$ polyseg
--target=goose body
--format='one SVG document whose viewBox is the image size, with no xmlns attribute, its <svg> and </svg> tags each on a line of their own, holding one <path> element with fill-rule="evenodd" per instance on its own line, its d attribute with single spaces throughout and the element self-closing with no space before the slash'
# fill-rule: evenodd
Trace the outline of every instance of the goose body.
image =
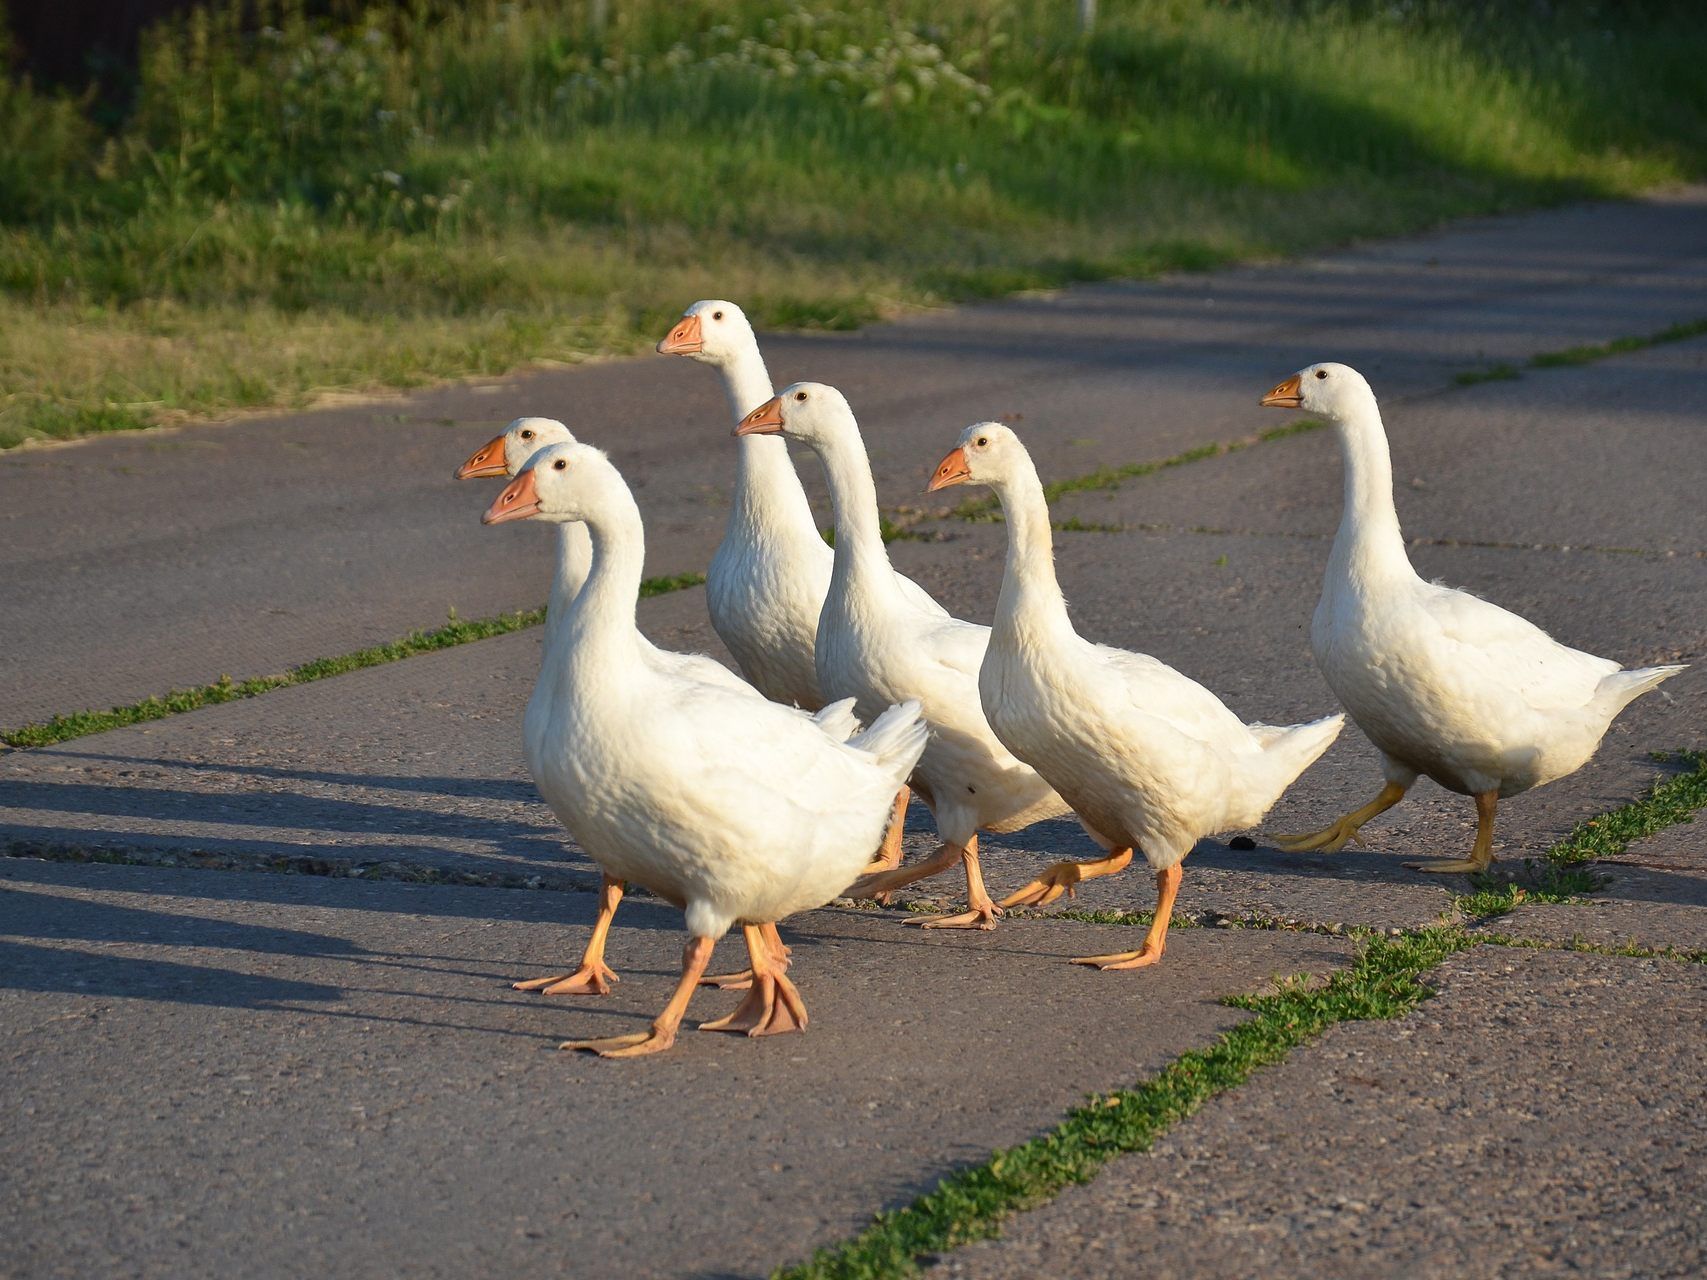
<svg viewBox="0 0 1707 1280">
<path fill-rule="evenodd" d="M 916 867 L 863 879 L 857 892 L 886 892 L 961 861 L 968 872 L 969 912 L 924 923 L 956 927 L 992 927 L 999 911 L 984 892 L 975 848 L 978 831 L 1009 832 L 1067 811 L 1066 803 L 1034 769 L 1019 760 L 995 735 L 980 705 L 978 682 L 990 636 L 989 628 L 956 619 L 934 603 L 922 607 L 900 586 L 882 541 L 873 479 L 853 414 L 840 393 L 822 384 L 800 383 L 755 410 L 743 422 L 739 432 L 783 432 L 815 449 L 825 468 L 834 503 L 836 538 L 832 578 L 817 629 L 815 660 L 821 687 L 831 696 L 852 696 L 858 711 L 901 699 L 918 700 L 932 733 L 911 781 L 930 807 L 943 845 L 937 856 Z"/>
<path fill-rule="evenodd" d="M 977 681 L 983 712 L 999 740 L 1059 792 L 1094 839 L 1114 857 L 1087 864 L 1059 864 L 1015 898 L 1041 905 L 1086 878 L 1121 869 L 1136 848 L 1156 872 L 1163 905 L 1144 949 L 1118 956 L 1086 958 L 1106 969 L 1152 964 L 1162 953 L 1180 862 L 1202 836 L 1256 824 L 1290 784 L 1333 743 L 1343 725 L 1343 715 L 1289 728 L 1246 724 L 1207 689 L 1153 657 L 1087 641 L 1074 629 L 1054 572 L 1049 510 L 1035 467 L 1015 433 L 998 423 L 969 426 L 935 473 L 932 489 L 963 483 L 987 483 L 1001 499 L 1009 546 L 996 618 Z"/>
<path fill-rule="evenodd" d="M 523 755 L 530 774 L 544 796 L 561 746 L 555 717 L 569 611 L 587 579 L 593 558 L 587 526 L 577 521 L 555 521 L 556 552 L 545 623 L 541 665 L 523 715 Z M 539 450 L 553 444 L 578 443 L 562 421 L 524 416 L 475 452 L 456 472 L 456 479 L 517 476 Z M 609 928 L 626 886 L 622 878 L 606 873 L 597 919 L 581 965 L 575 971 L 515 982 L 515 988 L 549 994 L 607 994 L 616 976 L 603 960 Z M 755 689 L 710 656 L 661 650 L 641 634 L 636 641 L 641 660 L 656 670 L 723 687 L 737 696 L 764 700 Z M 836 741 L 845 741 L 860 729 L 849 699 L 808 712 L 794 710 Z M 737 974 L 716 981 L 741 986 L 747 975 Z"/>
<path fill-rule="evenodd" d="M 826 702 L 814 657 L 819 618 L 832 576 L 834 554 L 823 539 L 783 439 L 752 434 L 738 441 L 736 484 L 725 533 L 707 569 L 707 606 L 714 628 L 749 681 L 773 700 L 812 709 Z M 693 304 L 658 346 L 659 353 L 686 355 L 719 370 L 734 422 L 773 396 L 772 384 L 752 328 L 738 305 L 724 300 L 704 300 Z M 899 574 L 900 590 L 925 611 L 942 612 L 926 591 Z"/>
<path fill-rule="evenodd" d="M 530 770 L 537 776 L 541 739 L 551 703 L 554 675 L 559 665 L 549 658 L 554 645 L 559 641 L 569 606 L 585 583 L 591 564 L 591 545 L 586 526 L 578 521 L 555 523 L 557 547 L 544 627 L 545 660 L 524 714 L 524 747 Z M 456 472 L 457 479 L 499 476 L 514 479 L 538 450 L 554 443 L 578 443 L 567 427 L 559 420 L 537 417 L 517 418 L 499 435 L 475 452 Z M 645 659 L 663 668 L 678 670 L 750 697 L 755 687 L 707 655 L 660 649 L 642 635 L 639 642 Z M 842 741 L 860 729 L 846 700 L 838 704 L 820 707 L 810 718 L 824 731 Z"/>
<path fill-rule="evenodd" d="M 715 940 L 737 923 L 746 930 L 756 979 L 753 997 L 769 1001 L 759 1022 L 730 1027 L 756 1033 L 804 1024 L 804 1010 L 758 931 L 788 914 L 821 905 L 845 889 L 865 866 L 889 822 L 892 797 L 923 749 L 925 730 L 914 707 L 886 708 L 867 731 L 847 743 L 833 740 L 810 717 L 704 675 L 691 664 L 658 663 L 634 623 L 644 549 L 640 517 L 626 484 L 601 452 L 584 445 L 560 444 L 541 450 L 491 507 L 487 522 L 532 517 L 586 522 L 593 552 L 590 576 L 568 607 L 552 659 L 559 667 L 542 745 L 541 792 L 560 819 L 611 879 L 636 882 L 684 910 L 692 940 L 677 997 L 647 1037 L 573 1044 L 621 1055 L 667 1047 Z M 794 1010 L 795 1024 L 775 1025 L 783 1007 Z"/>
<path fill-rule="evenodd" d="M 1408 558 L 1393 499 L 1390 453 L 1376 398 L 1362 375 L 1345 365 L 1324 362 L 1301 370 L 1262 399 L 1265 406 L 1303 409 L 1333 423 L 1344 463 L 1344 507 L 1312 625 L 1312 650 L 1323 676 L 1361 730 L 1382 753 L 1386 784 L 1379 798 L 1322 830 L 1281 842 L 1290 849 L 1338 850 L 1371 817 L 1396 803 L 1420 774 L 1477 800 L 1480 829 L 1470 857 L 1420 864 L 1420 870 L 1479 871 L 1491 864 L 1493 816 L 1498 801 L 1571 774 L 1591 758 L 1616 715 L 1634 699 L 1685 668 L 1675 665 L 1624 671 L 1616 662 L 1565 646 L 1522 617 L 1466 592 L 1422 580 Z"/>
</svg>

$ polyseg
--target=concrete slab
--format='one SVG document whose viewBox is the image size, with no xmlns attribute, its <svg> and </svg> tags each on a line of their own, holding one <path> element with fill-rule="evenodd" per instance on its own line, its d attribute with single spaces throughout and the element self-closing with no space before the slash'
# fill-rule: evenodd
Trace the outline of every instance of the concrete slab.
<svg viewBox="0 0 1707 1280">
<path fill-rule="evenodd" d="M 309 870 L 342 863 L 400 875 L 452 872 L 472 882 L 592 887 L 598 871 L 575 849 L 566 864 L 563 829 L 537 795 L 521 756 L 520 718 L 538 672 L 542 631 L 536 628 L 478 643 L 43 750 L 0 755 L 0 843 L 18 853 L 69 847 L 104 852 L 151 851 L 188 862 L 230 866 L 300 864 Z M 707 622 L 702 588 L 640 602 L 641 627 L 659 644 L 727 657 Z"/>
<path fill-rule="evenodd" d="M 1260 931 L 1182 930 L 1160 969 L 1101 975 L 1064 964 L 1068 955 L 1129 945 L 1133 930 L 1051 921 L 986 935 L 919 933 L 872 913 L 821 911 L 784 926 L 812 1018 L 809 1033 L 758 1041 L 692 1033 L 662 1057 L 624 1064 L 553 1052 L 560 1038 L 640 1027 L 667 998 L 682 942 L 679 913 L 648 903 L 625 905 L 611 955 L 625 979 L 610 998 L 554 1001 L 509 992 L 505 980 L 560 961 L 589 919 L 588 895 L 368 884 L 317 878 L 0 862 L 0 1053 L 9 1077 L 0 1105 L 7 1155 L 0 1206 L 0 1273 L 33 1276 L 542 1277 L 760 1276 L 860 1227 L 875 1207 L 905 1203 L 951 1169 L 1048 1128 L 1088 1092 L 1129 1084 L 1240 1020 L 1218 997 L 1265 986 L 1275 975 L 1331 971 L 1350 949 L 1336 938 Z M 733 993 L 701 993 L 693 1013 L 710 1018 L 735 1003 Z"/>
<path fill-rule="evenodd" d="M 1487 383 L 1387 405 L 1384 413 L 1394 457 L 1396 504 L 1408 538 L 1437 541 L 1505 544 L 1573 555 L 1600 549 L 1668 556 L 1707 557 L 1707 517 L 1699 497 L 1707 480 L 1703 425 L 1707 420 L 1707 337 L 1582 366 L 1529 372 L 1519 380 Z M 1341 514 L 1340 460 L 1333 434 L 1324 430 L 1202 464 L 1133 480 L 1117 490 L 1073 493 L 1054 504 L 1055 519 L 1185 529 L 1202 527 L 1330 541 Z M 1253 424 L 1266 412 L 1253 406 L 1267 384 L 1251 392 Z M 1337 358 L 1332 348 L 1322 348 L 1319 358 Z"/>
<path fill-rule="evenodd" d="M 443 873 L 496 883 L 591 884 L 594 871 L 535 797 L 520 759 L 519 720 L 538 663 L 537 634 L 511 636 L 47 749 L 0 757 L 0 836 L 12 850 L 117 850 L 190 860 L 382 864 L 385 874 Z M 1295 541 L 1125 534 L 1063 536 L 1057 552 L 1063 582 L 1085 634 L 1151 652 L 1211 685 L 1245 716 L 1281 723 L 1327 713 L 1334 702 L 1313 667 L 1304 633 L 1319 571 L 1319 547 Z M 1462 799 L 1422 783 L 1405 805 L 1366 830 L 1372 848 L 1329 857 L 1284 855 L 1266 845 L 1244 852 L 1206 841 L 1189 860 L 1179 909 L 1197 918 L 1254 915 L 1317 924 L 1413 927 L 1439 918 L 1465 881 L 1406 871 L 1400 861 L 1468 847 L 1474 814 Z M 1678 641 L 1691 654 L 1707 653 L 1707 562 L 1581 558 L 1564 574 L 1554 564 L 1507 552 L 1430 548 L 1426 567 L 1515 606 L 1579 642 L 1631 661 L 1650 660 L 1644 645 L 1657 598 L 1696 628 Z M 1688 673 L 1625 713 L 1592 766 L 1572 778 L 1509 804 L 1497 847 L 1507 861 L 1541 854 L 1580 820 L 1639 795 L 1658 770 L 1648 751 L 1707 743 L 1707 669 Z M 1002 529 L 962 525 L 951 542 L 895 544 L 896 559 L 965 617 L 988 617 L 999 585 Z M 1367 797 L 1379 783 L 1373 748 L 1351 730 L 1271 815 L 1270 830 L 1309 829 Z M 998 895 L 1020 886 L 1055 858 L 1091 856 L 1093 848 L 1074 822 L 1062 820 L 984 842 L 987 877 Z M 713 645 L 697 589 L 643 603 L 642 623 L 660 641 L 695 649 Z M 1147 877 L 1131 874 L 1089 884 L 1074 906 L 1148 909 L 1154 894 Z M 932 845 L 928 815 L 915 807 L 908 837 L 909 857 Z M 961 892 L 956 875 L 920 886 L 922 900 Z"/>
<path fill-rule="evenodd" d="M 1634 844 L 1620 856 L 1596 863 L 1596 870 L 1606 877 L 1606 884 L 1579 904 L 1523 904 L 1511 913 L 1488 923 L 1488 931 L 1522 939 L 1554 943 L 1581 942 L 1601 946 L 1670 949 L 1707 955 L 1707 818 L 1676 826 Z"/>
<path fill-rule="evenodd" d="M 1707 969 L 1695 964 L 1482 947 L 1449 960 L 1436 975 L 1441 993 L 1400 1022 L 1341 1025 L 1171 1130 L 1149 1153 L 1121 1158 L 1090 1183 L 1009 1224 L 1000 1239 L 960 1250 L 935 1270 L 954 1277 L 1151 1277 L 1155 1280 L 1235 1275 L 1463 1277 L 1498 1276 L 1693 1277 L 1707 1269 L 1707 1229 L 1699 1209 L 1707 1191 L 1707 1081 L 1700 1069 L 1707 1001 Z"/>
<path fill-rule="evenodd" d="M 212 679 L 265 673 L 442 623 L 451 607 L 467 618 L 538 604 L 547 549 L 535 530 L 479 530 L 473 522 L 491 491 L 450 481 L 450 468 L 498 425 L 521 412 L 557 415 L 616 456 L 648 517 L 650 573 L 702 570 L 721 528 L 733 458 L 714 376 L 684 361 L 651 357 L 450 387 L 371 404 L 5 454 L 0 471 L 0 726 L 117 703 Z M 911 318 L 844 337 L 767 337 L 765 347 L 779 383 L 808 376 L 842 385 L 862 415 L 886 503 L 914 503 L 943 437 L 977 417 L 1007 416 L 1025 425 L 1048 474 L 1065 475 L 1243 435 L 1273 421 L 1251 407 L 1267 380 L 1329 350 L 1369 371 L 1389 399 L 1440 389 L 1464 365 L 1651 331 L 1698 317 L 1707 287 L 1707 187 L 1664 196 L 1465 223 L 1439 233 L 1294 262 L 1136 284 L 1110 284 Z"/>
</svg>

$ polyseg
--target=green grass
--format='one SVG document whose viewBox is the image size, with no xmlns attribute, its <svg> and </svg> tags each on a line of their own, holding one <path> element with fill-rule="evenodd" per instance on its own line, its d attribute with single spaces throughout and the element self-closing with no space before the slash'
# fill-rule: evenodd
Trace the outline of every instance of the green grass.
<svg viewBox="0 0 1707 1280">
<path fill-rule="evenodd" d="M 319 391 L 385 388 L 641 348 L 692 298 L 734 295 L 763 327 L 850 327 L 905 308 L 1088 280 L 1272 257 L 1427 227 L 1454 216 L 1637 191 L 1707 172 L 1707 33 L 1686 4 L 1565 1 L 1538 18 L 1528 3 L 1374 5 L 1361 0 L 1106 0 L 1094 35 L 1081 37 L 1063 0 L 897 0 L 847 11 L 824 0 L 625 0 L 596 28 L 591 0 L 380 6 L 338 25 L 262 0 L 255 34 L 218 9 L 151 32 L 126 103 L 97 103 L 0 78 L 0 446 L 312 399 Z"/>
<path fill-rule="evenodd" d="M 1707 806 L 1707 753 L 1683 750 L 1657 758 L 1686 766 L 1682 771 L 1656 780 L 1646 795 L 1608 813 L 1587 819 L 1547 852 L 1546 859 L 1558 866 L 1569 866 L 1622 853 L 1632 843 L 1675 824 L 1692 821 L 1697 811 Z"/>
<path fill-rule="evenodd" d="M 1696 320 L 1678 323 L 1649 335 L 1620 337 L 1604 343 L 1581 345 L 1553 352 L 1538 353 L 1528 359 L 1526 368 L 1545 369 L 1582 366 L 1615 356 L 1700 336 L 1707 333 L 1707 317 Z M 1491 381 L 1512 380 L 1522 377 L 1520 368 L 1508 363 L 1501 363 L 1460 372 L 1453 377 L 1457 386 L 1470 386 Z"/>
<path fill-rule="evenodd" d="M 1676 960 L 1684 963 L 1707 964 L 1707 951 L 1666 946 L 1646 946 L 1638 944 L 1609 944 L 1593 942 L 1579 937 L 1563 941 L 1526 938 L 1482 930 L 1476 934 L 1478 941 L 1496 945 L 1522 949 L 1548 950 L 1632 958 Z"/>
<path fill-rule="evenodd" d="M 397 640 L 342 655 L 312 660 L 281 673 L 235 681 L 225 675 L 215 683 L 165 693 L 104 711 L 82 711 L 0 732 L 0 744 L 13 749 L 37 748 L 242 699 L 521 630 L 544 622 L 545 610 L 540 608 L 475 620 L 452 620 L 442 627 L 428 631 L 417 630 Z M 698 585 L 706 581 L 700 573 L 644 580 L 640 593 L 642 600 Z"/>
<path fill-rule="evenodd" d="M 1514 380 L 1521 377 L 1519 370 L 1511 364 L 1503 362 L 1482 368 L 1461 371 L 1454 375 L 1454 384 L 1460 386 L 1470 386 L 1492 381 Z"/>
<path fill-rule="evenodd" d="M 1536 354 L 1529 360 L 1530 366 L 1536 368 L 1551 368 L 1583 365 L 1614 356 L 1707 334 L 1707 317 L 1692 321 L 1675 324 L 1650 335 L 1624 337 L 1600 344 L 1582 345 L 1554 352 Z"/>
<path fill-rule="evenodd" d="M 1050 1199 L 1071 1184 L 1085 1182 L 1115 1155 L 1148 1150 L 1158 1137 L 1206 1103 L 1340 1022 L 1401 1018 L 1431 993 L 1421 976 L 1472 941 L 1461 929 L 1442 927 L 1365 941 L 1353 964 L 1316 988 L 1289 982 L 1274 994 L 1229 1000 L 1252 1015 L 1205 1049 L 1184 1053 L 1148 1082 L 1096 1098 L 1075 1109 L 1052 1131 L 944 1178 L 935 1189 L 902 1209 L 877 1215 L 872 1225 L 849 1242 L 821 1250 L 805 1264 L 777 1271 L 777 1280 L 865 1280 L 914 1274 L 922 1257 L 995 1234 L 1004 1218 Z"/>
<path fill-rule="evenodd" d="M 1648 792 L 1624 805 L 1581 822 L 1539 860 L 1525 859 L 1522 873 L 1480 876 L 1473 879 L 1473 892 L 1457 900 L 1457 909 L 1470 918 L 1487 919 L 1507 914 L 1522 902 L 1561 904 L 1575 902 L 1605 886 L 1607 877 L 1586 864 L 1621 853 L 1632 843 L 1677 824 L 1691 822 L 1698 811 L 1707 807 L 1707 753 L 1684 750 L 1656 756 L 1656 760 L 1686 765 L 1682 771 L 1655 780 Z"/>
</svg>

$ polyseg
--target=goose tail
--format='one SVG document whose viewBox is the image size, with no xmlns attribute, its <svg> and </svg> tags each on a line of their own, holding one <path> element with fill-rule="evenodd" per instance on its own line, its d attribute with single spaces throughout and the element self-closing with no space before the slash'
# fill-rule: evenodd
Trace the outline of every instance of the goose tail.
<svg viewBox="0 0 1707 1280">
<path fill-rule="evenodd" d="M 1687 669 L 1687 664 L 1672 664 L 1646 668 L 1616 671 L 1603 678 L 1596 689 L 1596 701 L 1606 709 L 1609 720 L 1633 701 L 1673 676 Z"/>
<path fill-rule="evenodd" d="M 1269 786 L 1262 806 L 1264 813 L 1303 772 L 1322 756 L 1338 737 L 1344 727 L 1345 715 L 1340 713 L 1311 722 L 1290 726 L 1251 726 L 1261 745 L 1264 763 L 1269 767 Z"/>
<path fill-rule="evenodd" d="M 891 774 L 897 789 L 912 773 L 925 748 L 929 731 L 921 716 L 921 705 L 916 699 L 890 706 L 866 730 L 849 740 L 848 745 L 873 755 L 885 770 Z"/>
<path fill-rule="evenodd" d="M 829 704 L 811 715 L 813 722 L 835 742 L 846 742 L 860 731 L 860 725 L 854 711 L 855 699 L 850 697 Z"/>
</svg>

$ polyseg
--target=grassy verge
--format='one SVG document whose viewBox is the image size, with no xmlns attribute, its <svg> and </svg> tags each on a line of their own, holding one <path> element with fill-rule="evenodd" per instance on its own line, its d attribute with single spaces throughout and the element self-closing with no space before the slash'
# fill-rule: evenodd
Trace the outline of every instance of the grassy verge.
<svg viewBox="0 0 1707 1280">
<path fill-rule="evenodd" d="M 1707 170 L 1707 33 L 1686 4 L 1563 0 L 1539 20 L 1526 0 L 1479 5 L 1105 0 L 1095 32 L 1082 36 L 1062 0 L 901 0 L 853 9 L 823 0 L 533 0 L 373 7 L 340 24 L 306 18 L 290 0 L 260 0 L 246 25 L 221 7 L 150 34 L 126 104 L 96 103 L 0 78 L 0 442 L 134 427 L 243 406 L 294 404 L 322 388 L 390 387 L 635 348 L 693 297 L 737 295 L 764 327 L 853 326 L 902 307 L 1307 251 L 1349 239 L 1413 231 L 1455 216 L 1642 190 Z"/>
<path fill-rule="evenodd" d="M 395 641 L 342 655 L 313 660 L 278 674 L 233 681 L 229 676 L 207 685 L 167 693 L 108 710 L 78 712 L 0 732 L 0 744 L 13 749 L 38 748 L 223 703 L 255 697 L 265 693 L 521 630 L 544 622 L 544 608 L 474 620 L 453 620 L 441 628 L 413 632 Z M 641 586 L 642 600 L 704 583 L 703 574 L 685 574 L 666 578 L 646 579 Z"/>
<path fill-rule="evenodd" d="M 1213 1096 L 1234 1087 L 1339 1022 L 1401 1018 L 1430 993 L 1421 976 L 1472 941 L 1460 928 L 1434 928 L 1389 939 L 1369 938 L 1351 966 L 1315 989 L 1294 983 L 1275 994 L 1228 1001 L 1253 1015 L 1207 1048 L 1183 1054 L 1153 1079 L 1134 1088 L 1112 1092 L 1075 1109 L 1052 1131 L 947 1177 L 934 1190 L 903 1209 L 878 1215 L 871 1226 L 851 1241 L 818 1252 L 809 1262 L 776 1272 L 777 1280 L 859 1280 L 913 1274 L 921 1257 L 993 1235 L 1004 1218 L 1048 1200 L 1068 1186 L 1089 1180 L 1105 1162 L 1121 1154 L 1146 1150 L 1170 1127 L 1191 1115 Z"/>
</svg>

